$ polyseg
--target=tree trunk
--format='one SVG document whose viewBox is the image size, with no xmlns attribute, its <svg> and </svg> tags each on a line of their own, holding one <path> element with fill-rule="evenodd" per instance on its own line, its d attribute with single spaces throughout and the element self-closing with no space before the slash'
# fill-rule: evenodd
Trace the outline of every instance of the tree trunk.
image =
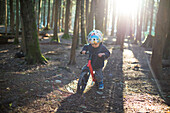
<svg viewBox="0 0 170 113">
<path fill-rule="evenodd" d="M 114 32 L 115 28 L 114 30 L 115 23 L 116 11 L 116 2 L 117 1 L 113 0 L 113 4 L 112 17 L 112 27 L 111 36 L 114 36 Z"/>
<path fill-rule="evenodd" d="M 70 29 L 72 29 L 72 15 L 73 5 L 73 1 L 71 1 L 70 6 L 70 13 L 69 16 L 70 14 L 69 18 L 68 27 Z"/>
<path fill-rule="evenodd" d="M 57 1 L 53 0 L 53 3 L 52 14 L 51 27 L 52 28 L 53 28 L 54 22 L 55 9 L 55 2 Z"/>
<path fill-rule="evenodd" d="M 108 0 L 105 0 L 105 4 L 104 15 L 104 29 L 103 27 L 104 31 L 103 29 L 103 34 L 107 35 L 107 21 L 108 17 L 107 19 L 108 11 Z"/>
<path fill-rule="evenodd" d="M 16 32 L 14 42 L 14 44 L 18 44 L 19 42 L 18 38 L 19 36 L 19 0 L 16 0 Z"/>
<path fill-rule="evenodd" d="M 85 22 L 85 18 L 84 7 L 84 0 L 81 0 L 81 44 L 83 45 L 87 43 L 86 38 L 87 34 L 86 36 Z"/>
<path fill-rule="evenodd" d="M 88 23 L 88 27 L 87 34 L 91 33 L 90 32 L 91 30 L 92 32 L 94 23 L 93 22 L 95 14 L 95 6 L 94 8 L 95 4 L 95 0 L 92 0 L 91 2 L 91 6 L 90 10 L 89 19 L 87 21 Z"/>
<path fill-rule="evenodd" d="M 58 11 L 58 20 L 59 32 L 61 32 L 61 20 L 60 22 L 61 18 L 61 0 L 59 0 L 59 3 L 58 8 L 59 6 Z"/>
<path fill-rule="evenodd" d="M 41 14 L 40 16 L 41 12 L 41 0 L 39 0 L 38 9 L 38 36 L 39 34 L 39 28 L 40 20 L 41 16 L 40 18 Z"/>
<path fill-rule="evenodd" d="M 96 4 L 95 15 L 95 29 L 99 30 L 103 32 L 103 26 L 104 28 L 103 24 L 104 16 L 104 12 L 105 6 L 102 5 L 105 4 L 105 0 L 96 0 Z"/>
<path fill-rule="evenodd" d="M 79 12 L 80 8 L 79 10 L 80 0 L 77 0 L 76 3 L 76 12 L 74 26 L 74 31 L 73 35 L 72 44 L 71 50 L 70 57 L 69 65 L 73 65 L 77 63 L 76 62 L 75 58 L 76 54 L 75 50 L 76 48 L 77 42 L 78 36 L 77 38 L 78 34 L 77 36 L 78 32 L 78 26 L 79 22 L 78 24 L 79 18 Z"/>
<path fill-rule="evenodd" d="M 4 0 L 0 0 L 0 25 L 1 25 L 5 23 L 5 9 L 4 11 L 5 7 L 5 1 Z"/>
<path fill-rule="evenodd" d="M 48 12 L 47 23 L 46 28 L 47 30 L 50 29 L 50 0 L 48 0 Z M 57 1 L 58 1 L 59 0 L 57 0 Z"/>
<path fill-rule="evenodd" d="M 118 18 L 117 26 L 117 30 L 116 37 L 117 35 L 116 44 L 120 45 L 120 49 L 123 50 L 124 46 L 124 41 L 126 30 L 126 22 L 125 18 L 123 14 L 120 14 Z"/>
<path fill-rule="evenodd" d="M 151 60 L 151 65 L 154 72 L 157 78 L 160 79 L 162 78 L 162 63 L 163 49 L 166 37 L 167 37 L 168 27 L 167 23 L 168 23 L 169 18 L 168 17 L 169 9 L 168 11 L 169 3 L 170 1 L 165 0 L 161 0 L 160 3 L 157 15 L 156 27 L 155 31 L 156 35 L 155 33 L 155 39 L 153 43 L 152 55 Z"/>
<path fill-rule="evenodd" d="M 149 9 L 149 6 L 150 0 L 145 0 L 144 14 L 144 31 L 148 32 L 147 31 L 148 23 L 149 17 L 148 19 L 149 15 L 148 13 Z"/>
<path fill-rule="evenodd" d="M 64 24 L 65 16 L 65 0 L 63 0 L 63 4 L 62 15 L 62 27 L 64 30 L 65 26 Z"/>
<path fill-rule="evenodd" d="M 25 42 L 24 29 L 23 20 L 21 16 L 21 20 L 22 30 L 22 35 L 21 46 L 21 50 L 25 55 L 26 51 L 26 46 Z"/>
<path fill-rule="evenodd" d="M 25 39 L 26 51 L 26 60 L 28 64 L 30 64 L 43 63 L 43 64 L 47 62 L 47 61 L 43 55 L 41 53 L 39 46 L 38 36 L 37 32 L 36 21 L 35 17 L 34 8 L 32 0 L 20 0 L 21 8 L 21 15 L 23 20 L 24 30 Z"/>
<path fill-rule="evenodd" d="M 149 35 L 151 35 L 152 30 L 153 18 L 153 14 L 154 4 L 154 0 L 152 0 L 151 13 L 150 24 Z"/>
<path fill-rule="evenodd" d="M 86 0 L 86 14 L 85 18 L 86 16 L 85 21 L 86 25 L 85 29 L 86 27 L 86 31 L 88 31 L 88 27 L 87 27 L 89 23 L 88 22 L 90 10 L 89 9 L 89 0 Z"/>
<path fill-rule="evenodd" d="M 140 4 L 141 2 L 140 6 L 141 4 L 140 11 L 140 23 L 138 19 L 138 22 L 137 31 L 136 40 L 136 44 L 139 43 L 141 44 L 141 35 L 143 22 L 143 2 L 141 0 Z M 138 17 L 139 19 L 139 16 Z"/>
<path fill-rule="evenodd" d="M 168 18 L 168 30 L 167 37 L 165 43 L 165 45 L 163 51 L 163 59 L 168 60 L 170 61 L 170 3 L 169 1 L 169 6 L 168 15 L 169 13 Z M 170 62 L 169 61 L 169 63 L 170 63 Z"/>
<path fill-rule="evenodd" d="M 10 0 L 10 30 L 13 34 L 14 32 L 14 17 L 13 4 L 13 0 Z"/>
<path fill-rule="evenodd" d="M 46 0 L 44 0 L 44 9 L 43 22 L 43 26 L 45 26 L 46 18 L 45 20 L 46 12 Z"/>
<path fill-rule="evenodd" d="M 58 26 L 58 22 L 57 24 L 58 20 L 58 10 L 59 6 L 58 8 L 59 2 L 60 1 L 56 0 L 55 3 L 55 14 L 54 25 L 54 29 L 53 33 L 54 31 L 54 36 L 52 40 L 58 42 L 56 43 L 60 43 L 60 38 L 58 36 L 58 28 L 57 30 Z"/>
<path fill-rule="evenodd" d="M 5 0 L 5 35 L 7 35 L 7 0 Z"/>
<path fill-rule="evenodd" d="M 165 59 L 170 60 L 170 31 L 167 32 L 169 32 L 167 37 L 165 43 L 163 54 L 163 59 Z"/>
<path fill-rule="evenodd" d="M 69 16 L 70 18 L 69 14 L 70 16 L 70 0 L 67 0 L 66 7 L 65 21 L 65 27 L 64 34 L 69 34 L 69 26 L 68 28 L 69 21 Z"/>
</svg>

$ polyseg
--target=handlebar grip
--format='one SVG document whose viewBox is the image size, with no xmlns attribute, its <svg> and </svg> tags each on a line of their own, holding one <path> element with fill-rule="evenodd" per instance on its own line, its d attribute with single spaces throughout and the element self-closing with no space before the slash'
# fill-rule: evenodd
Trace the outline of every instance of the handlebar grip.
<svg viewBox="0 0 170 113">
<path fill-rule="evenodd" d="M 89 54 L 89 52 L 87 50 L 85 54 Z M 82 51 L 79 53 L 82 54 Z"/>
</svg>

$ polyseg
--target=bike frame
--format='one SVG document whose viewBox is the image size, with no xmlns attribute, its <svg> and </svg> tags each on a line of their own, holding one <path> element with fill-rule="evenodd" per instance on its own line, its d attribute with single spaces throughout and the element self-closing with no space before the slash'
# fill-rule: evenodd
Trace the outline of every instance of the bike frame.
<svg viewBox="0 0 170 113">
<path fill-rule="evenodd" d="M 91 63 L 91 56 L 88 61 L 87 67 L 89 68 L 89 71 L 92 76 L 92 80 L 95 82 L 96 81 L 94 76 L 93 69 Z"/>
</svg>

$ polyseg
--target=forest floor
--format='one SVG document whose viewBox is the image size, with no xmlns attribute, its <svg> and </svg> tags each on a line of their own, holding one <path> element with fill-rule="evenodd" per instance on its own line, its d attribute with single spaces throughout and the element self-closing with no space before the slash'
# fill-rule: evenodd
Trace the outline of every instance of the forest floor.
<svg viewBox="0 0 170 113">
<path fill-rule="evenodd" d="M 40 47 L 42 54 L 49 60 L 48 64 L 44 65 L 27 65 L 24 60 L 24 58 L 14 58 L 15 54 L 20 50 L 19 46 L 11 44 L 0 45 L 0 112 L 4 113 L 9 112 L 36 112 L 43 113 L 52 112 L 50 113 L 59 112 L 117 112 L 115 113 L 123 112 L 127 113 L 140 112 L 170 112 L 170 106 L 167 105 L 165 100 L 161 97 L 154 79 L 151 73 L 150 69 L 148 65 L 150 55 L 149 54 L 149 48 L 147 51 L 143 48 L 136 45 L 132 44 L 126 38 L 124 46 L 124 51 L 121 51 L 119 46 L 115 45 L 115 39 L 112 37 L 105 37 L 104 43 L 111 53 L 111 55 L 107 61 L 103 72 L 104 74 L 104 82 L 105 88 L 100 91 L 91 85 L 91 80 L 87 87 L 86 93 L 80 97 L 76 92 L 76 87 L 78 78 L 82 68 L 87 62 L 88 55 L 80 55 L 81 47 L 76 50 L 76 65 L 68 65 L 71 47 L 71 39 L 66 40 L 61 38 L 61 44 L 50 43 L 50 38 L 46 37 L 40 41 Z M 162 90 L 165 97 L 170 97 L 170 90 L 168 86 L 170 82 L 170 78 L 167 78 Z M 170 77 L 170 73 L 168 71 L 170 68 L 166 68 L 164 71 L 164 75 L 168 75 Z M 59 34 L 61 37 L 62 33 Z"/>
</svg>

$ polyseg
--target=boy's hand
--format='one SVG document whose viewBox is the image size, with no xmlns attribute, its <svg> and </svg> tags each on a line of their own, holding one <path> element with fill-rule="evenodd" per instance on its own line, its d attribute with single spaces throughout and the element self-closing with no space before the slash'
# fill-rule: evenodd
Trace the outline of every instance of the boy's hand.
<svg viewBox="0 0 170 113">
<path fill-rule="evenodd" d="M 100 53 L 99 52 L 98 57 L 101 57 L 106 54 L 104 53 Z"/>
<path fill-rule="evenodd" d="M 86 51 L 82 51 L 82 54 L 86 54 Z"/>
</svg>

